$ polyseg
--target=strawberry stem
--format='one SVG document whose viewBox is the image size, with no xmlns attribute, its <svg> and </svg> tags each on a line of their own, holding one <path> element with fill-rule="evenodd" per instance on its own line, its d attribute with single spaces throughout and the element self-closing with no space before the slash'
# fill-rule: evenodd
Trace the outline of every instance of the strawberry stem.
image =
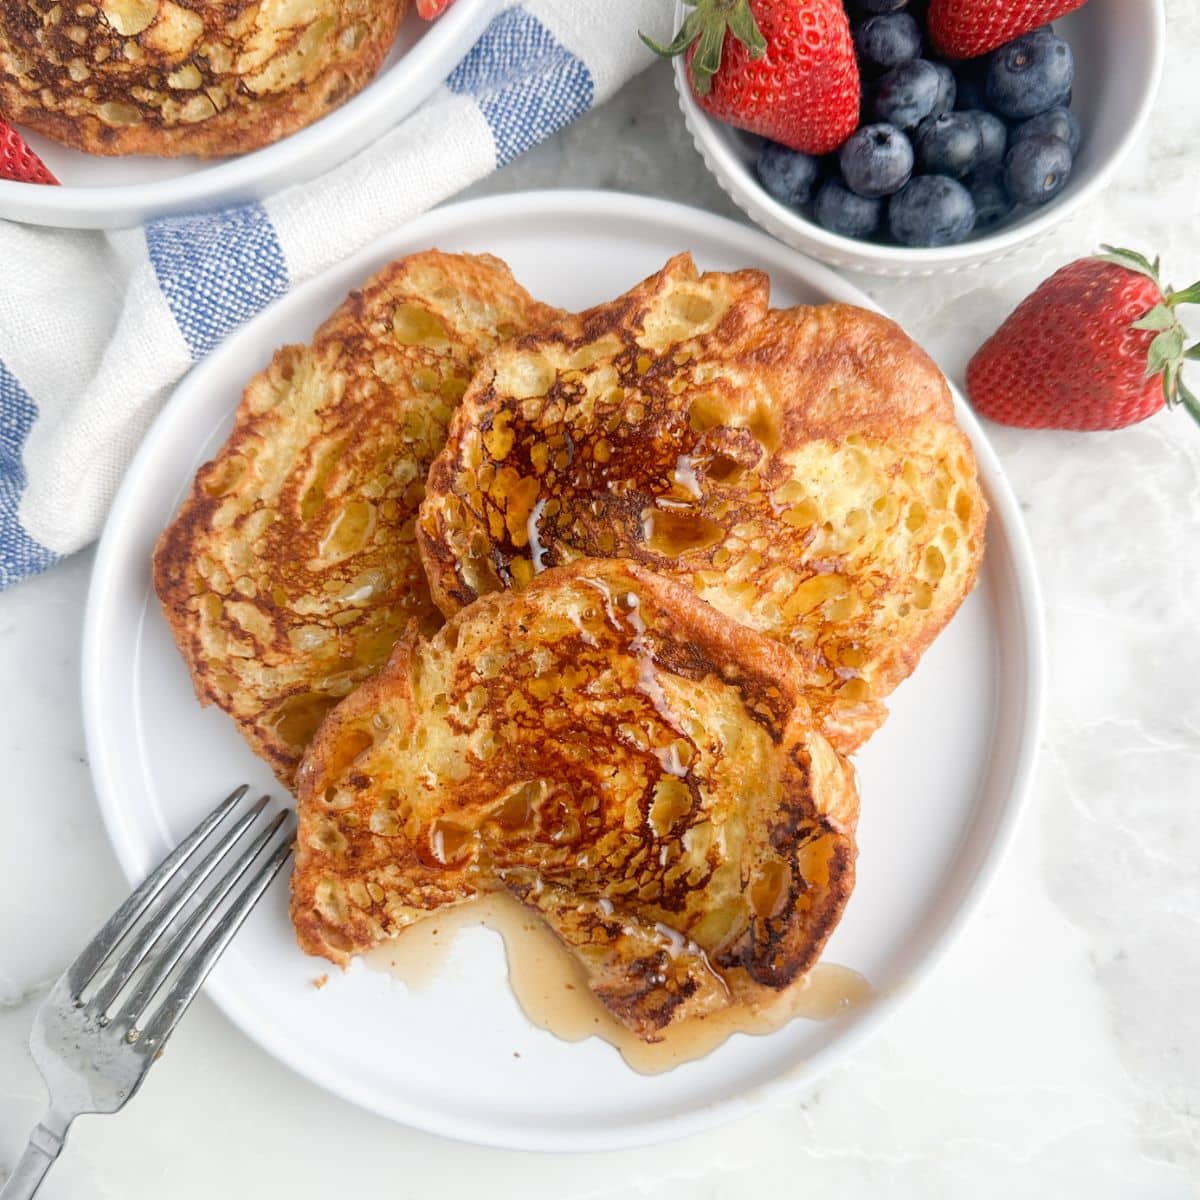
<svg viewBox="0 0 1200 1200">
<path fill-rule="evenodd" d="M 1133 329 L 1156 332 L 1148 350 L 1145 378 L 1149 380 L 1161 373 L 1164 398 L 1168 407 L 1182 406 L 1200 426 L 1200 400 L 1181 379 L 1184 361 L 1200 361 L 1200 342 L 1186 349 L 1186 332 L 1175 311 L 1179 305 L 1200 303 L 1200 281 L 1177 293 L 1169 285 L 1164 289 L 1159 281 L 1160 260 L 1157 256 L 1152 262 L 1138 252 L 1105 244 L 1097 256 L 1100 260 L 1149 277 L 1160 290 L 1163 299 L 1132 324 Z"/>
<path fill-rule="evenodd" d="M 1172 308 L 1182 304 L 1195 304 L 1200 303 L 1200 280 L 1182 291 L 1176 292 L 1168 288 L 1165 300 L 1166 304 Z"/>
<path fill-rule="evenodd" d="M 754 17 L 749 0 L 688 0 L 695 8 L 685 19 L 676 35 L 666 47 L 639 32 L 640 39 L 656 54 L 670 58 L 685 52 L 695 44 L 696 48 L 690 66 L 693 85 L 698 95 L 705 96 L 710 92 L 713 78 L 721 68 L 726 31 L 745 46 L 751 59 L 761 58 L 766 51 L 767 45 Z"/>
</svg>

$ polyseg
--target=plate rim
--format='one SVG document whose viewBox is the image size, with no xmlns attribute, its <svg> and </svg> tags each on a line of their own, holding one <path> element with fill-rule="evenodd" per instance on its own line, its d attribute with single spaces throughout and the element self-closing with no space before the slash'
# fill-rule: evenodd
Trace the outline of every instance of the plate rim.
<svg viewBox="0 0 1200 1200">
<path fill-rule="evenodd" d="M 348 160 L 412 114 L 438 87 L 455 64 L 452 55 L 468 37 L 477 37 L 506 0 L 460 0 L 428 27 L 415 47 L 388 70 L 379 72 L 367 83 L 383 84 L 369 92 L 361 90 L 330 113 L 287 136 L 254 151 L 205 163 L 188 173 L 157 181 L 88 187 L 68 184 L 48 187 L 0 179 L 0 218 L 51 228 L 122 229 L 161 217 L 210 210 L 232 204 L 261 202 L 285 187 L 308 182 Z"/>
<path fill-rule="evenodd" d="M 238 1029 L 278 1061 L 326 1091 L 366 1109 L 422 1131 L 474 1144 L 525 1151 L 595 1151 L 650 1145 L 704 1131 L 812 1083 L 877 1032 L 932 976 L 983 901 L 1012 845 L 1026 809 L 1037 762 L 1045 708 L 1046 659 L 1044 613 L 1033 550 L 1017 499 L 982 427 L 951 382 L 959 422 L 972 443 L 993 512 L 999 518 L 1010 561 L 1020 640 L 1025 656 L 1021 715 L 1007 796 L 971 878 L 962 884 L 959 902 L 933 929 L 901 987 L 892 988 L 848 1021 L 844 1033 L 798 1064 L 789 1061 L 771 1081 L 712 1104 L 617 1128 L 540 1132 L 497 1128 L 479 1120 L 381 1096 L 372 1084 L 356 1081 L 273 1030 L 248 1003 L 214 976 L 204 990 Z M 218 353 L 237 353 L 239 343 L 273 320 L 278 305 L 302 302 L 307 291 L 322 288 L 328 273 L 347 270 L 408 251 L 404 247 L 480 221 L 493 225 L 510 220 L 604 217 L 671 225 L 685 236 L 710 236 L 765 262 L 782 260 L 832 296 L 882 312 L 871 298 L 833 272 L 754 227 L 679 203 L 622 192 L 545 189 L 463 201 L 439 207 L 381 237 L 275 301 L 228 338 Z M 122 481 L 100 538 L 87 595 L 81 652 L 82 711 L 89 767 L 104 826 L 122 872 L 133 885 L 142 870 L 124 828 L 112 764 L 104 743 L 103 635 L 109 602 L 122 581 L 115 571 L 129 517 L 135 517 L 136 487 L 169 431 L 174 411 L 183 409 L 209 356 L 183 378 L 149 428 Z"/>
</svg>

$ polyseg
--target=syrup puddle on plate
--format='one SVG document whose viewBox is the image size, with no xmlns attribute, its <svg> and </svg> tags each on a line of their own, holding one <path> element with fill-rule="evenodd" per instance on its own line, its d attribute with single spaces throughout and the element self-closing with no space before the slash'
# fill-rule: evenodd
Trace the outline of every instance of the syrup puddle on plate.
<svg viewBox="0 0 1200 1200">
<path fill-rule="evenodd" d="M 512 898 L 500 892 L 438 913 L 405 930 L 400 936 L 365 955 L 362 961 L 372 969 L 385 971 L 415 991 L 427 987 L 437 976 L 461 930 L 482 926 L 499 934 L 505 946 L 510 987 L 522 1011 L 533 1024 L 570 1043 L 597 1036 L 615 1047 L 630 1067 L 643 1074 L 657 1074 L 709 1054 L 734 1033 L 769 1034 L 797 1017 L 826 1019 L 843 1014 L 870 999 L 874 993 L 868 981 L 850 968 L 820 962 L 797 988 L 770 1008 L 754 1012 L 735 1008 L 673 1026 L 659 1043 L 645 1043 L 619 1024 L 589 991 L 582 969 L 542 922 Z"/>
</svg>

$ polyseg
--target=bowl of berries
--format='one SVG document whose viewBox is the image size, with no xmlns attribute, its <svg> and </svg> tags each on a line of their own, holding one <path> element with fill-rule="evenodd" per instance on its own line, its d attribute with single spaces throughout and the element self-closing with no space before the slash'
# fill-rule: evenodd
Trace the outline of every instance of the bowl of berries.
<svg viewBox="0 0 1200 1200">
<path fill-rule="evenodd" d="M 678 4 L 676 36 L 670 45 L 651 47 L 674 58 L 681 107 L 699 152 L 721 186 L 749 217 L 783 242 L 838 267 L 892 276 L 932 274 L 1002 258 L 1043 235 L 1097 195 L 1143 132 L 1161 78 L 1166 36 L 1163 0 L 795 0 L 690 0 Z"/>
</svg>

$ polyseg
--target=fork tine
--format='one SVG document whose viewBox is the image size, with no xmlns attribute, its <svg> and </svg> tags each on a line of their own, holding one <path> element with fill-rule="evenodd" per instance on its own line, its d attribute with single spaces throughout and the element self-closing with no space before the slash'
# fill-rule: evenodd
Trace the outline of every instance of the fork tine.
<svg viewBox="0 0 1200 1200">
<path fill-rule="evenodd" d="M 105 1012 L 126 985 L 151 948 L 207 878 L 261 814 L 270 798 L 264 795 L 216 842 L 179 889 L 156 911 L 136 925 L 129 945 L 106 980 L 88 1003 L 101 1013 Z"/>
<path fill-rule="evenodd" d="M 167 857 L 116 911 L 68 969 L 66 976 L 72 997 L 76 1000 L 104 962 L 187 859 L 248 791 L 248 785 L 243 784 L 235 790 L 202 821 Z"/>
<path fill-rule="evenodd" d="M 168 1038 L 228 944 L 292 853 L 292 838 L 290 829 L 287 836 L 254 874 L 245 888 L 207 937 L 171 989 L 157 1013 L 145 1029 L 140 1039 L 148 1048 L 157 1051 Z"/>
<path fill-rule="evenodd" d="M 131 995 L 122 1006 L 117 1021 L 132 1028 L 142 1016 L 146 1008 L 167 977 L 187 951 L 203 926 L 235 887 L 264 847 L 291 816 L 285 809 L 254 838 L 160 951 L 154 957 Z"/>
</svg>

